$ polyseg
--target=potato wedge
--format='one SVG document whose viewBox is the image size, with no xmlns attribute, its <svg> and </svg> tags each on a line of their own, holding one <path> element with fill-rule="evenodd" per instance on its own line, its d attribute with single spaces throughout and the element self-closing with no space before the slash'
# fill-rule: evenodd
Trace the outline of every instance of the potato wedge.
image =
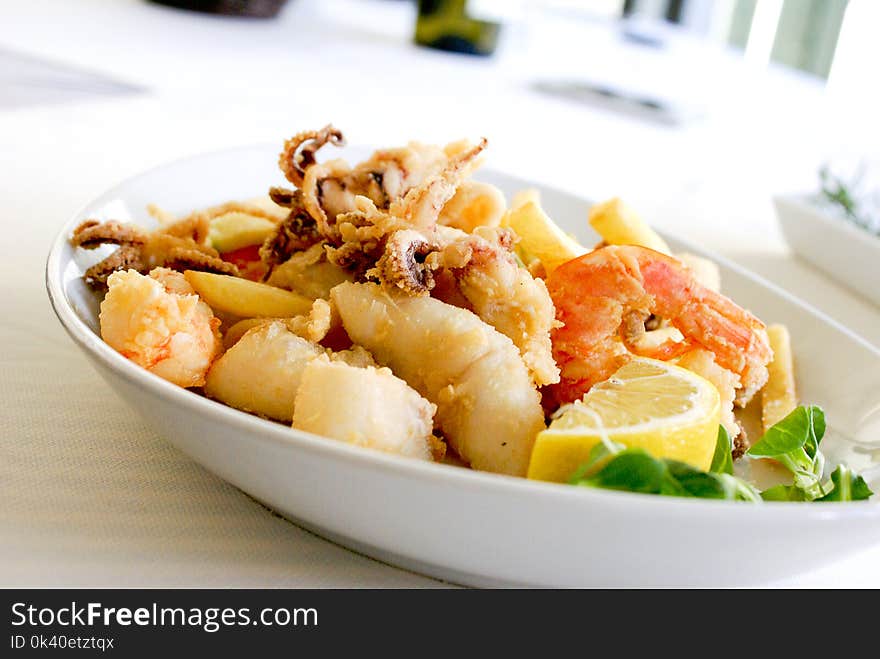
<svg viewBox="0 0 880 659">
<path fill-rule="evenodd" d="M 273 222 L 265 218 L 238 211 L 232 211 L 211 219 L 209 227 L 209 240 L 214 249 L 221 253 L 234 251 L 241 248 L 261 244 L 275 230 L 276 226 Z"/>
<path fill-rule="evenodd" d="M 540 260 L 547 275 L 564 263 L 587 252 L 587 249 L 562 230 L 541 208 L 534 200 L 529 200 L 511 210 L 506 217 L 506 225 L 515 231 L 521 240 L 517 246 L 530 256 Z"/>
<path fill-rule="evenodd" d="M 773 360 L 768 364 L 769 378 L 761 392 L 762 400 L 762 423 L 764 431 L 782 419 L 795 409 L 797 402 L 792 353 L 790 343 L 790 336 L 786 326 L 777 324 L 768 326 L 767 331 L 773 353 Z"/>
<path fill-rule="evenodd" d="M 636 245 L 649 248 L 671 256 L 670 248 L 661 237 L 648 226 L 632 209 L 627 206 L 617 197 L 589 208 L 589 222 L 606 243 L 613 245 Z"/>
<path fill-rule="evenodd" d="M 513 195 L 510 205 L 511 210 L 519 208 L 529 202 L 533 202 L 540 207 L 540 192 L 535 188 L 528 188 L 519 191 Z"/>
<path fill-rule="evenodd" d="M 283 318 L 308 313 L 312 305 L 312 300 L 301 295 L 265 284 L 227 275 L 187 270 L 184 275 L 189 283 L 199 295 L 212 309 L 244 318 L 266 317 Z"/>
</svg>

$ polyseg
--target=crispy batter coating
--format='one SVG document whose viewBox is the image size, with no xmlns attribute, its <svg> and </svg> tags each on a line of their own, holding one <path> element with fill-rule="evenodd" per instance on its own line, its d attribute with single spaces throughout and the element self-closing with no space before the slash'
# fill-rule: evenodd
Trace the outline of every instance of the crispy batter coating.
<svg viewBox="0 0 880 659">
<path fill-rule="evenodd" d="M 211 215 L 207 213 L 195 213 L 191 215 L 176 221 L 166 226 L 162 230 L 163 234 L 180 238 L 187 238 L 193 240 L 196 244 L 204 246 L 208 245 L 208 239 L 210 227 Z"/>
<path fill-rule="evenodd" d="M 163 266 L 177 271 L 194 270 L 235 276 L 239 276 L 239 270 L 234 264 L 196 249 L 178 246 L 170 249 L 167 253 Z"/>
<path fill-rule="evenodd" d="M 291 209 L 287 218 L 279 224 L 274 233 L 267 237 L 259 251 L 260 258 L 267 267 L 267 271 L 264 280 L 269 278 L 276 266 L 287 261 L 296 253 L 307 249 L 324 239 L 318 230 L 317 223 L 306 210 L 302 202 L 302 192 L 296 189 L 282 199 L 277 193 L 272 200 Z"/>
<path fill-rule="evenodd" d="M 282 152 L 279 158 L 279 166 L 287 179 L 297 187 L 302 187 L 305 170 L 316 163 L 315 153 L 324 145 L 330 143 L 336 146 L 345 146 L 345 139 L 342 132 L 328 124 L 321 129 L 301 132 L 286 141 Z"/>
<path fill-rule="evenodd" d="M 129 243 L 124 243 L 108 257 L 87 269 L 83 276 L 84 281 L 91 287 L 97 289 L 105 289 L 107 285 L 107 280 L 114 272 L 133 269 L 144 275 L 149 269 L 142 260 L 142 253 L 139 246 Z"/>
<path fill-rule="evenodd" d="M 380 281 L 386 282 L 408 293 L 415 295 L 427 294 L 435 285 L 431 264 L 427 259 L 428 255 L 437 250 L 439 245 L 427 241 L 421 233 L 413 230 L 400 230 L 392 234 L 387 240 L 383 254 L 377 262 L 375 269 L 368 273 Z"/>
<path fill-rule="evenodd" d="M 88 220 L 80 224 L 74 231 L 70 239 L 72 246 L 87 249 L 94 249 L 104 244 L 119 245 L 118 249 L 101 261 L 88 268 L 84 274 L 84 281 L 94 289 L 106 289 L 108 277 L 115 271 L 133 269 L 144 275 L 156 267 L 165 267 L 176 270 L 190 269 L 239 276 L 238 268 L 233 264 L 222 260 L 216 250 L 196 241 L 203 230 L 201 221 L 190 218 L 185 219 L 151 233 L 134 226 L 114 220 L 102 222 Z"/>
<path fill-rule="evenodd" d="M 86 220 L 74 229 L 71 239 L 71 244 L 75 247 L 80 247 L 86 249 L 94 249 L 104 244 L 118 244 L 142 245 L 147 242 L 148 234 L 137 226 L 113 220 L 101 223 L 96 220 Z"/>
</svg>

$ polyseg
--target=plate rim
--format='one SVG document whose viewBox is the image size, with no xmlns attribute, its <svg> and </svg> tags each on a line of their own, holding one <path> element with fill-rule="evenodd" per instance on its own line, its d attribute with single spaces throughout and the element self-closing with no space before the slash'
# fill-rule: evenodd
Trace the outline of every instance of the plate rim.
<svg viewBox="0 0 880 659">
<path fill-rule="evenodd" d="M 128 360 L 105 343 L 81 318 L 65 294 L 62 282 L 63 263 L 61 257 L 73 227 L 83 220 L 87 210 L 110 196 L 121 196 L 119 190 L 157 171 L 195 161 L 242 151 L 268 150 L 270 142 L 262 142 L 207 151 L 175 158 L 124 178 L 78 208 L 63 224 L 53 240 L 46 260 L 45 283 L 52 309 L 69 336 L 83 351 L 132 384 L 144 387 L 169 404 L 183 406 L 198 414 L 219 415 L 222 420 L 262 440 L 290 449 L 301 450 L 403 476 L 448 481 L 457 486 L 523 494 L 532 491 L 536 496 L 576 501 L 578 506 L 608 505 L 620 508 L 637 508 L 639 512 L 651 507 L 680 514 L 693 510 L 703 509 L 734 517 L 744 516 L 820 523 L 844 517 L 880 521 L 880 501 L 835 503 L 834 507 L 799 504 L 795 502 L 763 502 L 758 506 L 729 501 L 676 497 L 576 487 L 564 484 L 529 480 L 525 478 L 479 471 L 447 464 L 426 462 L 354 446 L 302 431 L 233 408 L 168 382 Z M 880 349 L 824 313 L 773 283 L 740 265 L 675 235 L 659 230 L 661 235 L 713 260 L 817 317 L 880 358 Z M 544 184 L 530 184 L 518 176 L 494 167 L 486 167 L 488 171 L 589 203 L 589 199 L 567 190 Z M 372 148 L 367 145 L 349 145 L 349 148 Z"/>
</svg>

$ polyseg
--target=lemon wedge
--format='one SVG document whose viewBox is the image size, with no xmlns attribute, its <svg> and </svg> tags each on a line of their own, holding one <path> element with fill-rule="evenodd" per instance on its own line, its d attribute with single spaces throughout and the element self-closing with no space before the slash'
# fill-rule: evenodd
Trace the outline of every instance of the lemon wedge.
<svg viewBox="0 0 880 659">
<path fill-rule="evenodd" d="M 719 392 L 709 381 L 692 372 L 665 362 L 637 357 L 622 367 L 608 380 L 594 386 L 582 400 L 567 406 L 548 428 L 538 434 L 531 457 L 527 476 L 531 479 L 566 483 L 580 465 L 587 461 L 591 449 L 604 438 L 628 447 L 641 448 L 658 458 L 667 458 L 685 462 L 701 470 L 708 470 L 711 464 L 717 439 L 721 408 Z"/>
<path fill-rule="evenodd" d="M 522 197 L 518 206 L 514 206 L 506 215 L 502 224 L 513 229 L 520 238 L 519 248 L 541 261 L 548 275 L 560 265 L 589 251 L 567 234 L 547 215 L 536 201 L 527 197 Z"/>
</svg>

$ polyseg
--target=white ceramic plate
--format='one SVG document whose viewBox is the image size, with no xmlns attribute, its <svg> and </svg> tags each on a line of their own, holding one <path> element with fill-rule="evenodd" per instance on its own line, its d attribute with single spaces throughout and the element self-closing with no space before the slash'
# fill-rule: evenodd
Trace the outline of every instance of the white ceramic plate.
<svg viewBox="0 0 880 659">
<path fill-rule="evenodd" d="M 808 194 L 774 197 L 774 204 L 782 231 L 793 251 L 842 285 L 880 305 L 880 238 L 817 206 Z"/>
<path fill-rule="evenodd" d="M 758 584 L 799 573 L 880 542 L 880 505 L 872 502 L 841 504 L 749 504 L 638 495 L 535 482 L 391 456 L 299 432 L 240 412 L 166 382 L 133 364 L 104 344 L 96 333 L 96 301 L 80 279 L 85 266 L 66 242 L 73 227 L 86 217 L 114 218 L 152 224 L 144 209 L 151 201 L 175 212 L 265 193 L 270 185 L 282 182 L 276 168 L 278 146 L 274 145 L 213 153 L 165 165 L 118 185 L 77 213 L 60 232 L 47 261 L 47 287 L 53 306 L 64 327 L 111 386 L 162 436 L 207 468 L 298 523 L 340 543 L 390 563 L 463 584 L 553 586 L 713 586 Z M 880 351 L 782 291 L 718 258 L 726 293 L 768 321 L 785 323 L 791 328 L 802 398 L 825 406 L 831 430 L 823 445 L 831 462 L 844 455 L 854 467 L 865 470 L 877 491 L 880 449 Z M 540 190 L 548 214 L 589 244 L 596 239 L 586 228 L 587 201 L 550 189 Z M 478 177 L 500 186 L 508 195 L 531 184 L 483 169 Z M 672 246 L 699 253 L 699 249 L 671 239 Z M 365 153 L 348 151 L 351 160 Z"/>
</svg>

